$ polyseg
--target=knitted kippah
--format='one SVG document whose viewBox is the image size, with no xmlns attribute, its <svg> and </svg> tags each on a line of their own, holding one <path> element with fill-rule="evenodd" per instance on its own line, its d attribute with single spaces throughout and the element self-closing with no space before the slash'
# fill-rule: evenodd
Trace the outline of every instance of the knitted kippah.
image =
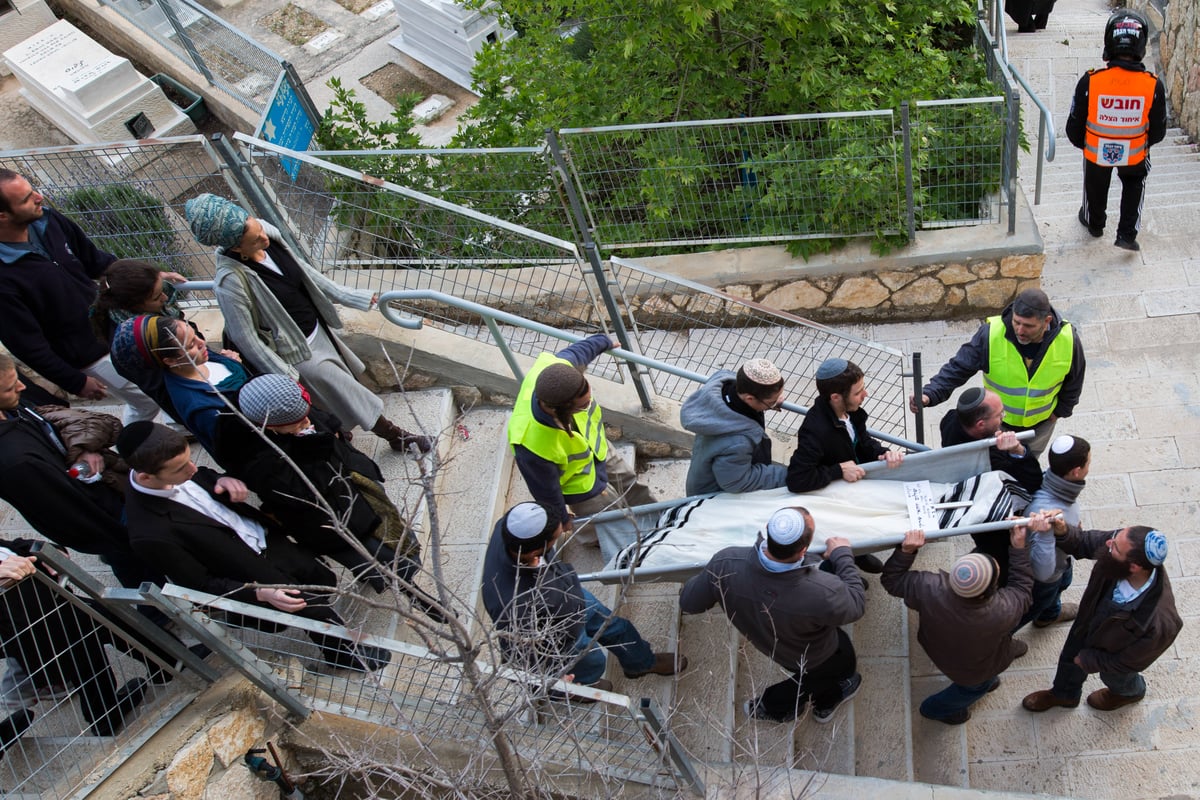
<svg viewBox="0 0 1200 800">
<path fill-rule="evenodd" d="M 956 595 L 965 598 L 974 598 L 984 593 L 990 585 L 996 573 L 996 568 L 994 560 L 985 554 L 977 553 L 969 553 L 956 560 L 950 571 L 950 580 L 952 589 Z"/>
<path fill-rule="evenodd" d="M 790 545 L 800 540 L 807 530 L 807 525 L 804 515 L 793 508 L 784 508 L 774 512 L 767 525 L 767 535 L 774 542 L 781 545 Z"/>
<path fill-rule="evenodd" d="M 828 379 L 835 378 L 845 372 L 850 363 L 845 359 L 839 358 L 831 358 L 823 362 L 817 370 L 815 378 L 820 379 Z"/>
<path fill-rule="evenodd" d="M 1075 438 L 1069 435 L 1064 434 L 1059 436 L 1054 439 L 1050 446 L 1051 452 L 1057 454 L 1064 454 L 1071 450 L 1075 443 Z"/>
<path fill-rule="evenodd" d="M 763 386 L 771 386 L 783 379 L 779 370 L 770 360 L 763 358 L 748 360 L 741 367 L 743 374 L 753 383 Z"/>
<path fill-rule="evenodd" d="M 185 202 L 185 214 L 193 234 L 200 243 L 225 249 L 235 248 L 241 241 L 249 215 L 246 211 L 236 204 L 224 198 L 209 193 L 205 193 Z"/>
<path fill-rule="evenodd" d="M 289 377 L 276 374 L 266 374 L 254 378 L 242 387 L 238 395 L 238 404 L 243 414 L 256 425 L 266 425 L 270 426 L 287 425 L 300 421 L 309 413 L 310 405 L 301 387 Z"/>
<path fill-rule="evenodd" d="M 586 383 L 586 379 L 580 371 L 571 365 L 560 363 L 556 363 L 547 367 L 538 375 L 535 385 L 535 393 L 540 401 L 552 407 L 560 406 L 580 396 Z"/>
<path fill-rule="evenodd" d="M 977 387 L 973 387 L 964 391 L 960 396 L 956 406 L 957 412 L 961 414 L 965 413 L 979 406 L 983 401 L 985 397 L 985 393 L 984 389 Z"/>
<path fill-rule="evenodd" d="M 1165 535 L 1156 529 L 1149 531 L 1146 535 L 1144 543 L 1144 550 L 1147 560 L 1152 564 L 1156 566 L 1162 565 L 1168 553 L 1168 544 Z"/>
</svg>

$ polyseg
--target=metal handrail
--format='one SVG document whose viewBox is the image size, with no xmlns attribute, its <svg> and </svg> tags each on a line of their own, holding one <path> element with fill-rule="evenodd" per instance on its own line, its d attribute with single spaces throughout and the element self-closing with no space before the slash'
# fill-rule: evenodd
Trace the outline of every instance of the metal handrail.
<svg viewBox="0 0 1200 800">
<path fill-rule="evenodd" d="M 1018 69 L 1009 61 L 1007 45 L 1007 33 L 1004 23 L 1004 14 L 1001 4 L 995 0 L 978 0 L 980 17 L 987 20 L 991 29 L 984 27 L 982 34 L 994 51 L 998 61 L 1018 83 L 1039 110 L 1039 124 L 1034 204 L 1039 205 L 1041 200 L 1044 162 L 1053 162 L 1056 152 L 1056 133 L 1052 113 Z"/>
<path fill-rule="evenodd" d="M 518 383 L 525 376 L 497 323 L 501 322 L 572 343 L 580 341 L 585 337 L 488 306 L 433 290 L 392 290 L 380 294 L 377 307 L 387 320 L 405 329 L 417 330 L 423 327 L 422 318 L 406 316 L 390 306 L 390 301 L 435 301 L 481 316 Z M 707 382 L 711 376 L 685 369 L 620 348 L 613 348 L 606 353 L 628 362 L 689 380 L 701 384 Z M 877 439 L 915 451 L 929 450 L 928 446 L 868 428 L 868 433 Z M 809 408 L 786 401 L 781 408 L 794 413 L 806 414 Z"/>
</svg>

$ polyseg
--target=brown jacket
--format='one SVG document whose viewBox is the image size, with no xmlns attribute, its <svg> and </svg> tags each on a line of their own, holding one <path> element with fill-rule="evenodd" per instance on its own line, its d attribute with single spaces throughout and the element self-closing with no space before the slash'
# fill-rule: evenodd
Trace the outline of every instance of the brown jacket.
<svg viewBox="0 0 1200 800">
<path fill-rule="evenodd" d="M 1103 619 L 1096 618 L 1106 599 L 1111 597 L 1117 581 L 1104 578 L 1093 572 L 1082 597 L 1078 614 L 1071 628 L 1063 651 L 1063 655 L 1078 655 L 1082 667 L 1088 672 L 1137 673 L 1147 669 L 1174 641 L 1183 625 L 1176 608 L 1170 581 L 1164 568 L 1158 567 L 1155 572 L 1154 583 L 1138 600 L 1132 608 L 1120 610 Z M 1068 554 L 1080 558 L 1095 559 L 1105 551 L 1107 542 L 1118 531 L 1082 531 L 1078 526 L 1069 526 L 1067 534 L 1058 540 L 1058 547 Z"/>
<path fill-rule="evenodd" d="M 932 661 L 946 676 L 959 685 L 972 686 L 984 683 L 1004 671 L 1014 659 L 1011 633 L 1032 602 L 1031 592 L 1033 583 L 1028 548 L 1009 548 L 1010 570 L 1008 584 L 988 597 L 965 599 L 953 592 L 948 574 L 944 571 L 933 572 L 909 571 L 917 554 L 904 553 L 898 546 L 884 566 L 880 581 L 888 593 L 900 598 L 919 615 L 918 639 Z"/>
<path fill-rule="evenodd" d="M 99 453 L 104 457 L 105 468 L 100 482 L 122 493 L 128 481 L 128 466 L 112 449 L 123 427 L 121 421 L 115 417 L 107 414 L 54 405 L 38 406 L 35 411 L 54 427 L 67 450 L 64 460 L 65 469 L 77 463 L 85 451 Z"/>
</svg>

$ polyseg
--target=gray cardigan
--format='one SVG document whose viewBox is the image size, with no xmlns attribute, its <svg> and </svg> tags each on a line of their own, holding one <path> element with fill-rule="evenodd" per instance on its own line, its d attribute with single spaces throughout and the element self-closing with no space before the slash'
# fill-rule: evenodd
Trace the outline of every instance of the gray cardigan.
<svg viewBox="0 0 1200 800">
<path fill-rule="evenodd" d="M 222 247 L 216 251 L 215 295 L 224 319 L 226 331 L 253 365 L 260 369 L 297 378 L 295 366 L 312 356 L 305 336 L 263 281 L 237 258 L 226 255 Z M 329 329 L 340 329 L 342 325 L 333 304 L 337 303 L 361 310 L 369 310 L 374 292 L 346 288 L 330 280 L 289 250 L 301 268 L 305 286 L 322 320 Z M 272 242 L 283 246 L 279 230 L 261 219 L 266 234 Z"/>
</svg>

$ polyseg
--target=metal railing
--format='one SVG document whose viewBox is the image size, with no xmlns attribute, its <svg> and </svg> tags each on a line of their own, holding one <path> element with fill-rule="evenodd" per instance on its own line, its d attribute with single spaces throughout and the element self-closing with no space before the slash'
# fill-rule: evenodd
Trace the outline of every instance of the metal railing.
<svg viewBox="0 0 1200 800">
<path fill-rule="evenodd" d="M 142 596 L 172 615 L 176 623 L 213 642 L 237 669 L 294 711 L 322 710 L 371 722 L 404 733 L 424 755 L 423 771 L 462 786 L 494 776 L 499 767 L 492 743 L 495 719 L 505 719 L 501 730 L 536 781 L 563 789 L 564 782 L 598 780 L 616 789 L 625 781 L 703 792 L 703 787 L 653 702 L 562 681 L 553 682 L 481 660 L 469 672 L 458 655 L 341 627 L 168 584 L 161 591 L 147 590 Z M 331 672 L 315 664 L 317 651 L 309 639 L 315 635 L 336 636 L 389 652 L 389 665 L 371 673 Z M 419 742 L 459 742 L 474 754 L 466 765 L 453 766 Z M 247 636 L 245 620 L 261 620 L 272 632 Z M 226 621 L 232 614 L 242 619 L 236 627 Z M 359 761 L 370 761 L 371 754 L 362 752 Z"/>
<path fill-rule="evenodd" d="M 111 8 L 151 37 L 185 63 L 191 65 L 214 87 L 261 115 L 265 111 L 269 96 L 283 67 L 282 58 L 222 19 L 218 15 L 192 0 L 154 0 L 144 3 L 139 0 L 100 0 L 104 5 Z"/>
<path fill-rule="evenodd" d="M 83 796 L 189 703 L 204 684 L 199 677 L 211 679 L 217 674 L 174 639 L 153 626 L 132 609 L 103 600 L 104 589 L 81 568 L 55 549 L 35 547 L 35 557 L 58 575 L 42 570 L 0 590 L 0 649 L 3 653 L 0 683 L 0 783 L 7 797 L 69 798 Z M 190 673 L 180 674 L 180 664 L 194 668 Z M 170 693 L 162 687 L 171 682 Z"/>
</svg>

